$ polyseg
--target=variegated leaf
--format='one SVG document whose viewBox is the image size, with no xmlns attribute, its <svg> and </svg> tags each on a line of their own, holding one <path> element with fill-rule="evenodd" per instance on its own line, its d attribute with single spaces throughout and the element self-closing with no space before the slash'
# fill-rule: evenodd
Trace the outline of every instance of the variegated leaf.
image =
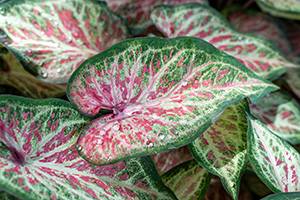
<svg viewBox="0 0 300 200">
<path fill-rule="evenodd" d="M 0 55 L 0 85 L 6 85 L 14 88 L 18 90 L 19 94 L 26 97 L 36 98 L 38 99 L 56 97 L 62 97 L 66 92 L 66 84 L 46 83 L 38 79 L 25 70 L 17 59 L 10 52 L 4 55 Z"/>
<path fill-rule="evenodd" d="M 153 8 L 158 5 L 172 5 L 191 2 L 195 2 L 204 4 L 208 4 L 208 0 L 120 0 L 105 0 L 107 3 L 109 8 L 113 11 L 117 13 L 121 16 L 127 20 L 132 35 L 137 35 L 144 31 L 147 27 L 153 24 L 151 20 L 150 19 L 150 13 Z"/>
<path fill-rule="evenodd" d="M 225 52 L 241 61 L 244 65 L 253 70 L 257 74 L 269 80 L 273 80 L 277 78 L 286 71 L 287 68 L 298 68 L 299 66 L 290 62 L 285 58 L 277 47 L 273 43 L 266 39 L 253 34 L 239 32 L 233 28 L 221 14 L 209 6 L 193 3 L 174 6 L 159 6 L 154 9 L 151 14 L 151 19 L 160 31 L 164 33 L 169 38 L 181 36 L 191 36 L 200 38 L 212 44 L 220 50 Z"/>
<path fill-rule="evenodd" d="M 231 198 L 224 188 L 222 184 L 216 177 L 212 176 L 211 182 L 207 191 L 203 199 L 204 200 L 232 200 L 232 196 Z M 247 189 L 245 188 L 243 184 L 241 184 L 241 187 L 238 199 L 241 200 L 252 200 L 251 195 Z"/>
<path fill-rule="evenodd" d="M 26 69 L 34 75 L 47 82 L 67 82 L 70 76 L 77 67 L 86 59 L 100 52 L 125 38 L 127 34 L 127 30 L 122 20 L 108 9 L 105 3 L 94 0 L 76 0 L 68 1 L 36 0 L 26 0 L 22 1 L 16 0 L 13 0 L 0 3 L 0 26 L 11 39 L 11 43 L 6 44 L 10 51 L 12 51 Z"/>
<path fill-rule="evenodd" d="M 194 158 L 190 152 L 188 146 L 184 146 L 179 148 L 163 152 L 151 155 L 150 157 L 151 157 L 155 164 L 159 174 L 161 174 L 165 173 L 174 167 L 184 162 L 194 159 Z"/>
<path fill-rule="evenodd" d="M 246 116 L 243 109 L 249 109 L 247 101 L 245 99 L 240 102 L 227 108 L 212 126 L 204 132 L 201 136 L 191 143 L 189 145 L 190 151 L 197 161 L 206 169 L 212 173 L 220 177 L 224 187 L 233 198 L 233 199 L 237 199 L 238 195 L 241 177 L 246 168 L 248 163 L 247 152 L 247 135 L 248 125 Z"/>
<path fill-rule="evenodd" d="M 282 193 L 270 195 L 260 200 L 300 200 L 300 192 L 291 192 L 289 193 Z"/>
<path fill-rule="evenodd" d="M 260 180 L 252 169 L 252 168 L 249 167 L 245 172 L 242 179 L 242 183 L 244 183 L 248 190 L 249 190 L 256 195 L 260 197 L 263 197 L 267 195 L 272 193 L 272 191 Z"/>
<path fill-rule="evenodd" d="M 105 199 L 176 199 L 173 193 L 167 188 L 163 184 L 159 177 L 151 160 L 147 157 L 123 161 L 116 164 L 101 167 L 92 165 L 81 158 L 76 150 L 75 146 L 79 131 L 81 130 L 83 125 L 87 123 L 87 119 L 78 113 L 69 102 L 57 99 L 43 100 L 35 100 L 11 96 L 0 96 L 0 190 L 7 191 L 21 198 L 30 199 Z"/>
<path fill-rule="evenodd" d="M 299 174 L 300 176 L 300 154 L 291 146 L 284 140 L 279 137 L 265 126 L 265 125 L 253 116 L 250 113 L 246 112 L 248 119 L 249 125 L 248 138 L 247 142 L 248 146 L 248 154 L 252 168 L 258 176 L 272 191 L 276 193 L 283 192 L 293 192 L 300 190 Z"/>
<path fill-rule="evenodd" d="M 203 198 L 210 183 L 211 178 L 211 174 L 199 165 L 195 160 L 191 160 L 183 163 L 173 168 L 161 177 L 166 186 L 167 186 L 174 192 L 178 199 L 183 200 L 199 199 L 203 199 Z"/>
<path fill-rule="evenodd" d="M 300 20 L 300 2 L 297 0 L 284 0 L 286 1 L 278 0 L 256 0 L 257 5 L 259 6 L 262 11 L 269 13 L 275 16 L 282 17 L 290 19 L 295 19 Z"/>
<path fill-rule="evenodd" d="M 284 28 L 282 24 L 276 18 L 264 13 L 247 10 L 237 10 L 235 11 L 227 12 L 227 18 L 231 25 L 239 31 L 251 33 L 256 33 L 254 34 L 260 35 L 274 42 L 281 51 L 290 61 L 294 62 L 298 62 L 298 56 L 294 51 Z"/>
<path fill-rule="evenodd" d="M 297 102 L 290 97 L 290 96 L 285 93 L 281 91 L 277 91 L 266 96 L 259 102 L 256 104 L 251 104 L 251 113 L 255 116 L 277 135 L 286 140 L 292 144 L 300 144 L 300 108 Z"/>
<path fill-rule="evenodd" d="M 217 118 L 226 107 L 239 101 L 247 95 L 252 101 L 257 102 L 267 93 L 278 88 L 276 86 L 256 75 L 235 59 L 221 52 L 205 41 L 195 38 L 183 37 L 174 39 L 156 38 L 140 38 L 124 41 L 97 55 L 85 61 L 73 74 L 67 88 L 67 95 L 76 108 L 85 115 L 94 116 L 102 108 L 113 110 L 112 114 L 96 119 L 84 128 L 78 141 L 78 150 L 85 159 L 96 164 L 106 164 L 133 157 L 152 154 L 176 148 L 185 145 L 200 136 Z"/>
</svg>

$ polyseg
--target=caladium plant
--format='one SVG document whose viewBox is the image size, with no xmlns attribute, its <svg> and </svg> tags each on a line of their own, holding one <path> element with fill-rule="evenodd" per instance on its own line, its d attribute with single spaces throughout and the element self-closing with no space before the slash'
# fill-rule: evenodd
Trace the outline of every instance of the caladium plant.
<svg viewBox="0 0 300 200">
<path fill-rule="evenodd" d="M 267 93 L 278 88 L 276 86 L 256 75 L 237 60 L 218 50 L 208 43 L 196 38 L 183 37 L 174 39 L 150 38 L 144 38 L 124 41 L 97 55 L 87 60 L 73 73 L 67 88 L 67 94 L 70 100 L 81 113 L 88 116 L 94 116 L 103 108 L 112 110 L 113 113 L 94 120 L 85 127 L 77 143 L 77 147 L 80 153 L 86 160 L 99 165 L 112 163 L 128 158 L 156 153 L 179 147 L 192 141 L 202 134 L 218 117 L 226 107 L 239 101 L 247 95 L 255 104 Z"/>
<path fill-rule="evenodd" d="M 244 33 L 235 30 L 221 14 L 209 6 L 193 3 L 185 4 L 173 6 L 166 6 L 162 5 L 155 8 L 151 14 L 151 18 L 156 26 L 160 30 L 169 38 L 184 36 L 190 36 L 200 38 L 212 44 L 220 50 L 225 52 L 235 57 L 245 65 L 259 75 L 267 79 L 272 80 L 277 78 L 286 71 L 287 68 L 299 68 L 299 66 L 288 61 L 282 54 L 274 44 L 267 40 L 256 35 Z"/>
<path fill-rule="evenodd" d="M 278 18 L 266 15 L 253 6 L 254 12 L 246 9 L 253 1 L 242 2 L 238 0 L 210 2 L 201 0 L 146 0 L 112 0 L 105 2 L 97 0 L 0 0 L 0 93 L 12 94 L 37 98 L 45 98 L 64 95 L 64 86 L 56 94 L 57 85 L 44 82 L 68 82 L 67 97 L 63 96 L 59 99 L 37 100 L 4 95 L 0 97 L 0 199 L 200 199 L 221 199 L 256 200 L 273 192 L 280 193 L 266 198 L 271 199 L 297 198 L 299 190 L 299 145 L 294 149 L 281 137 L 291 135 L 294 139 L 284 138 L 292 143 L 297 143 L 297 121 L 300 117 L 298 111 L 300 99 L 295 95 L 299 90 L 298 60 L 299 21 L 281 20 L 286 27 L 277 24 Z M 264 79 L 275 80 L 289 68 L 293 68 L 282 78 L 274 82 L 288 92 L 289 96 L 281 92 L 271 93 L 269 97 L 265 95 L 277 89 L 275 85 Z M 136 38 L 117 43 L 128 37 L 128 32 L 149 38 Z M 281 4 L 297 8 L 300 3 L 292 0 Z M 217 11 L 224 11 L 224 7 L 229 7 L 226 14 L 232 25 Z M 244 7 L 243 13 L 231 7 L 231 3 Z M 265 4 L 279 5 L 281 1 L 265 0 Z M 264 121 L 265 116 L 275 120 L 271 123 Z M 150 38 L 155 35 L 174 39 Z M 284 81 L 288 82 L 293 91 L 284 85 Z M 142 32 L 149 24 L 155 24 L 159 31 L 153 25 Z M 197 2 L 202 4 L 182 4 L 187 2 Z M 284 131 L 280 138 L 277 130 Z M 243 177 L 247 163 L 249 169 Z M 35 76 L 25 73 L 24 68 Z M 294 51 L 289 44 L 291 39 Z M 251 115 L 257 116 L 261 121 Z"/>
<path fill-rule="evenodd" d="M 164 186 L 154 168 L 154 166 L 150 159 L 146 157 L 124 161 L 111 165 L 101 167 L 92 165 L 81 158 L 76 150 L 75 145 L 78 135 L 84 124 L 86 124 L 88 119 L 80 114 L 72 107 L 70 103 L 62 100 L 56 100 L 52 99 L 40 101 L 10 96 L 0 96 L 0 167 L 1 171 L 0 178 L 0 189 L 7 191 L 21 198 L 32 199 L 127 199 L 150 199 L 154 198 L 161 199 L 176 199 L 173 193 Z"/>
<path fill-rule="evenodd" d="M 300 144 L 300 107 L 298 103 L 288 95 L 281 91 L 277 91 L 266 96 L 257 104 L 252 104 L 251 107 L 252 114 L 254 115 L 270 129 L 279 136 L 292 144 Z"/>
<path fill-rule="evenodd" d="M 257 5 L 265 12 L 272 14 L 272 15 L 287 18 L 300 20 L 300 6 L 299 1 L 295 0 L 284 1 L 274 0 L 256 0 Z"/>
<path fill-rule="evenodd" d="M 44 81 L 51 82 L 67 82 L 74 70 L 86 59 L 104 50 L 112 45 L 124 39 L 127 35 L 127 28 L 121 18 L 109 10 L 104 2 L 93 0 L 51 1 L 53 0 L 26 0 L 22 1 L 16 0 L 13 0 L 0 3 L 0 27 L 11 40 L 4 45 L 15 55 L 26 69 L 33 74 Z"/>
<path fill-rule="evenodd" d="M 21 64 L 15 57 L 11 52 L 5 53 L 7 54 L 0 55 L 0 72 L 1 74 L 0 85 L 3 85 L 12 87 L 19 91 L 20 95 L 24 96 L 38 99 L 56 97 L 62 97 L 65 93 L 66 88 L 66 84 L 47 83 L 40 80 L 35 77 L 23 68 Z"/>
<path fill-rule="evenodd" d="M 113 11 L 114 11 L 127 20 L 130 30 L 133 35 L 137 35 L 139 34 L 149 26 L 153 24 L 153 23 L 150 19 L 150 13 L 153 8 L 158 5 L 172 5 L 186 3 L 191 2 L 195 2 L 203 4 L 208 4 L 208 0 L 142 0 L 144 1 L 138 0 L 106 0 L 107 3 L 109 8 Z"/>
</svg>

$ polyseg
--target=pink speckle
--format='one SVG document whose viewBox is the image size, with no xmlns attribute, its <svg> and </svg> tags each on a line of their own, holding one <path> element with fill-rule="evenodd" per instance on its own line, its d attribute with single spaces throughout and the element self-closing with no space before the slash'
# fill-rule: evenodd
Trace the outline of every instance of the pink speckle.
<svg viewBox="0 0 300 200">
<path fill-rule="evenodd" d="M 3 107 L 1 107 L 1 111 L 4 112 L 5 112 L 5 108 Z"/>
<path fill-rule="evenodd" d="M 55 113 L 54 112 L 51 116 L 53 119 L 55 117 Z"/>
<path fill-rule="evenodd" d="M 25 187 L 24 190 L 28 192 L 31 190 L 27 187 Z"/>
<path fill-rule="evenodd" d="M 56 198 L 54 194 L 52 194 L 51 197 L 53 200 L 56 200 Z"/>
<path fill-rule="evenodd" d="M 67 114 L 68 117 L 70 115 L 70 111 L 68 111 Z"/>
</svg>

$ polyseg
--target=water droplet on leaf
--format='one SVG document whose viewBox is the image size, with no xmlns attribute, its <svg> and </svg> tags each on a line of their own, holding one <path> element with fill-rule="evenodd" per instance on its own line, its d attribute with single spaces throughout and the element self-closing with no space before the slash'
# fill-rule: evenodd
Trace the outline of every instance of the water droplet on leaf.
<svg viewBox="0 0 300 200">
<path fill-rule="evenodd" d="M 31 53 L 33 51 L 30 49 L 25 50 L 29 53 Z"/>
<path fill-rule="evenodd" d="M 65 40 L 66 43 L 71 43 L 72 42 L 72 38 L 70 38 L 66 37 Z"/>
<path fill-rule="evenodd" d="M 56 21 L 53 22 L 55 26 L 58 26 L 59 23 Z"/>
<path fill-rule="evenodd" d="M 11 22 L 10 21 L 6 21 L 5 22 L 7 25 L 11 25 Z"/>
<path fill-rule="evenodd" d="M 27 19 L 28 18 L 29 18 L 33 17 L 29 14 L 26 14 Z"/>
<path fill-rule="evenodd" d="M 77 150 L 78 148 L 78 151 L 80 151 L 82 150 L 82 146 L 78 146 Z M 84 163 L 83 160 L 82 162 Z"/>
<path fill-rule="evenodd" d="M 0 13 L 3 14 L 5 13 L 5 9 L 1 7 L 0 8 Z"/>
<path fill-rule="evenodd" d="M 242 40 L 242 36 L 238 36 L 238 40 Z"/>
<path fill-rule="evenodd" d="M 153 143 L 151 141 L 147 141 L 146 144 L 146 146 L 150 148 L 153 147 Z"/>
<path fill-rule="evenodd" d="M 162 134 L 160 135 L 159 136 L 160 139 L 164 139 L 165 137 L 166 136 Z"/>
<path fill-rule="evenodd" d="M 106 133 L 106 131 L 102 130 L 100 130 L 99 134 L 101 135 L 105 135 Z"/>
<path fill-rule="evenodd" d="M 48 76 L 48 74 L 49 73 L 46 72 L 42 73 L 42 77 L 45 78 L 49 77 Z"/>
<path fill-rule="evenodd" d="M 120 125 L 118 124 L 115 124 L 115 126 L 114 124 L 112 128 L 114 131 L 118 131 L 120 129 Z"/>
<path fill-rule="evenodd" d="M 46 33 L 43 31 L 41 31 L 40 34 L 43 35 Z"/>
<path fill-rule="evenodd" d="M 181 85 L 181 86 L 185 86 L 189 83 L 185 80 L 182 80 Z"/>
</svg>

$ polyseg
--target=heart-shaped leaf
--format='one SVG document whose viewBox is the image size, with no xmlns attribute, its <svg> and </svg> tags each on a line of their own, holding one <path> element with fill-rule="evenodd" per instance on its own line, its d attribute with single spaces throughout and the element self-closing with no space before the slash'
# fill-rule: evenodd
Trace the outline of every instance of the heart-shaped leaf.
<svg viewBox="0 0 300 200">
<path fill-rule="evenodd" d="M 274 42 L 281 51 L 290 61 L 294 62 L 298 62 L 298 57 L 292 48 L 291 44 L 284 28 L 282 24 L 276 18 L 264 13 L 247 10 L 242 10 L 238 9 L 240 10 L 230 11 L 228 9 L 226 17 L 233 27 L 239 31 L 258 34 Z"/>
<path fill-rule="evenodd" d="M 300 200 L 300 192 L 291 192 L 289 193 L 282 193 L 270 195 L 260 200 Z"/>
<path fill-rule="evenodd" d="M 272 191 L 276 193 L 283 192 L 294 192 L 300 190 L 299 174 L 300 176 L 300 154 L 291 146 L 284 140 L 279 137 L 270 130 L 261 122 L 246 111 L 247 116 L 249 124 L 248 137 L 247 144 L 248 142 L 248 154 L 252 168 L 258 176 Z"/>
<path fill-rule="evenodd" d="M 205 4 L 209 4 L 207 0 L 121 0 L 123 1 L 117 0 L 106 0 L 108 7 L 113 11 L 117 13 L 128 21 L 128 25 L 132 35 L 137 35 L 141 33 L 149 26 L 153 24 L 151 20 L 150 19 L 150 13 L 153 8 L 158 5 L 174 5 L 183 3 L 194 2 Z"/>
<path fill-rule="evenodd" d="M 183 146 L 200 136 L 217 118 L 228 106 L 237 102 L 246 96 L 256 103 L 266 94 L 278 87 L 256 75 L 235 59 L 221 52 L 205 41 L 195 38 L 184 37 L 174 39 L 156 38 L 141 38 L 124 41 L 97 55 L 85 61 L 73 74 L 67 88 L 67 94 L 70 100 L 79 111 L 88 116 L 94 116 L 102 108 L 113 110 L 112 114 L 94 120 L 83 130 L 78 141 L 78 149 L 83 157 L 94 164 L 106 164 L 133 157 L 152 154 Z"/>
<path fill-rule="evenodd" d="M 92 0 L 55 1 L 49 0 L 25 0 L 20 2 L 19 0 L 12 0 L 0 3 L 0 26 L 12 40 L 7 46 L 20 61 L 25 68 L 34 75 L 47 82 L 67 82 L 70 76 L 80 63 L 125 38 L 127 34 L 127 30 L 122 20 L 108 9 L 105 3 Z"/>
<path fill-rule="evenodd" d="M 154 198 L 159 199 L 176 199 L 173 193 L 167 188 L 163 184 L 159 177 L 151 160 L 147 157 L 123 161 L 116 164 L 100 167 L 88 163 L 81 158 L 76 150 L 75 146 L 79 131 L 81 130 L 83 125 L 87 123 L 86 118 L 81 115 L 74 109 L 70 103 L 65 101 L 52 99 L 48 100 L 35 100 L 18 97 L 8 96 L 0 96 L 0 190 L 5 190 L 20 198 L 31 199 L 134 199 L 150 199 Z"/>
<path fill-rule="evenodd" d="M 6 85 L 14 88 L 18 90 L 19 94 L 23 96 L 28 97 L 40 99 L 44 98 L 59 97 L 63 96 L 66 92 L 66 84 L 46 83 L 38 79 L 25 70 L 17 59 L 10 52 L 0 56 L 0 70 L 1 76 L 0 81 L 0 85 Z"/>
<path fill-rule="evenodd" d="M 190 160 L 194 159 L 194 158 L 190 152 L 188 146 L 184 146 L 179 148 L 168 151 L 163 152 L 151 155 L 150 157 L 151 157 L 155 164 L 159 174 L 162 174 L 168 171 L 174 167 L 180 164 Z"/>
<path fill-rule="evenodd" d="M 166 173 L 162 175 L 162 179 L 166 186 L 167 186 L 174 192 L 178 199 L 183 200 L 199 199 L 203 199 L 203 198 L 210 183 L 211 178 L 211 174 L 199 165 L 195 160 L 191 160 L 183 163 L 175 167 Z"/>
<path fill-rule="evenodd" d="M 253 34 L 239 32 L 233 28 L 221 14 L 209 6 L 193 3 L 174 6 L 157 6 L 152 12 L 150 17 L 159 30 L 165 34 L 169 38 L 181 36 L 190 36 L 200 38 L 212 44 L 220 50 L 225 52 L 241 61 L 244 65 L 253 70 L 257 74 L 269 80 L 274 80 L 286 71 L 287 67 L 294 68 L 298 68 L 299 66 L 288 61 L 274 44 L 268 40 Z"/>
<path fill-rule="evenodd" d="M 288 95 L 281 91 L 277 91 L 266 96 L 259 102 L 255 105 L 251 104 L 251 113 L 255 116 L 277 135 L 286 140 L 292 144 L 300 144 L 300 108 L 297 102 Z"/>
<path fill-rule="evenodd" d="M 226 109 L 212 126 L 204 132 L 201 136 L 191 143 L 189 145 L 190 151 L 197 161 L 206 169 L 212 173 L 220 177 L 223 185 L 228 192 L 234 199 L 238 199 L 238 195 L 241 177 L 246 168 L 248 163 L 247 152 L 247 133 L 248 127 L 247 118 L 243 110 L 244 109 L 249 109 L 248 102 L 244 99 L 236 105 L 232 105 Z"/>
<path fill-rule="evenodd" d="M 290 0 L 286 1 L 278 0 L 256 0 L 257 5 L 259 6 L 261 10 L 275 16 L 287 18 L 291 19 L 295 19 L 300 20 L 300 4 L 298 0 Z"/>
</svg>

